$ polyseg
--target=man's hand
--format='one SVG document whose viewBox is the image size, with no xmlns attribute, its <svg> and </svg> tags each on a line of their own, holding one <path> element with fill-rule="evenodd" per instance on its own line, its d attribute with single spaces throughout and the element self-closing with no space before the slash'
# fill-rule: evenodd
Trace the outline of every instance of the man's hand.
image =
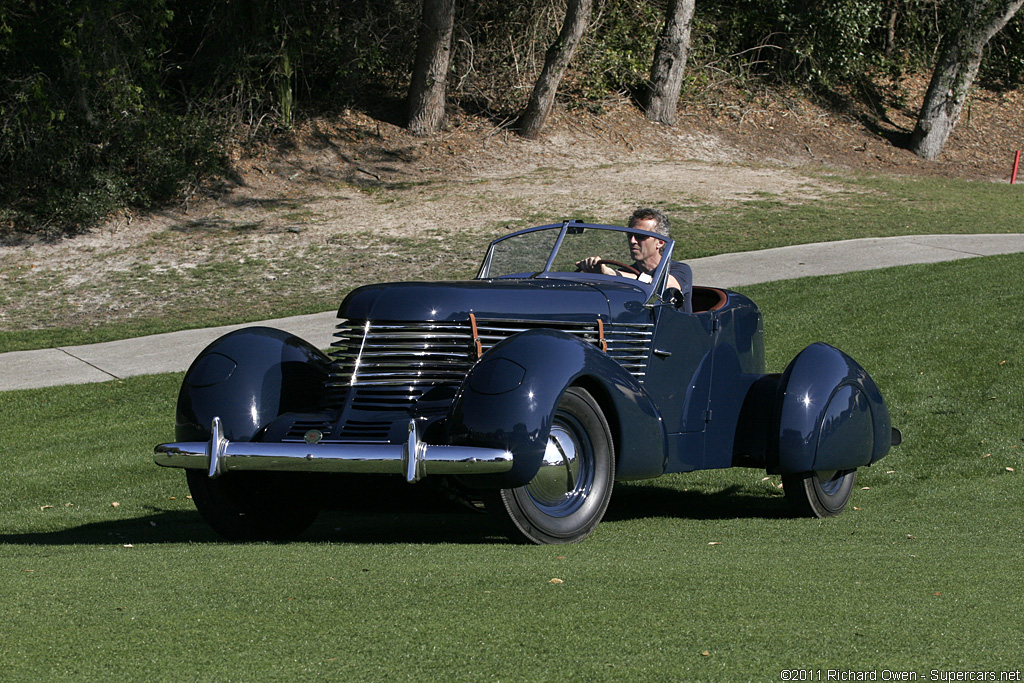
<svg viewBox="0 0 1024 683">
<path fill-rule="evenodd" d="M 622 275 L 606 264 L 600 263 L 602 259 L 598 256 L 592 256 L 575 263 L 576 267 L 586 272 L 595 273 L 602 273 L 608 275 Z"/>
</svg>

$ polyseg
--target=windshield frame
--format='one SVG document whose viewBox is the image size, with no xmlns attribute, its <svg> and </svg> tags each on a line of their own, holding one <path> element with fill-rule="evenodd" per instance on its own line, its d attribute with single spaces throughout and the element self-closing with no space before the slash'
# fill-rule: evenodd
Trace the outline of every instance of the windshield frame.
<svg viewBox="0 0 1024 683">
<path fill-rule="evenodd" d="M 644 290 L 649 295 L 655 292 L 660 293 L 664 290 L 675 241 L 668 237 L 657 233 L 629 227 L 582 222 L 577 220 L 567 220 L 560 223 L 550 224 L 523 229 L 491 241 L 475 279 L 488 280 L 513 279 L 553 279 L 595 283 L 602 282 L 627 283 Z M 599 273 L 571 272 L 551 270 L 559 251 L 562 247 L 567 235 L 578 234 L 590 229 L 621 232 L 625 235 L 632 234 L 648 236 L 665 242 L 661 260 L 654 272 L 650 283 L 624 277 Z M 526 272 L 495 276 L 488 276 L 496 250 L 502 243 L 528 234 L 544 231 L 559 231 L 543 265 L 543 269 L 535 272 Z"/>
</svg>

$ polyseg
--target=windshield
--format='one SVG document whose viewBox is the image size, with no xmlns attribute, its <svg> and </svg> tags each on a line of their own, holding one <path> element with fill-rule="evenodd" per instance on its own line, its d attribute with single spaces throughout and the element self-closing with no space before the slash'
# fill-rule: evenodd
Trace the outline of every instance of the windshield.
<svg viewBox="0 0 1024 683">
<path fill-rule="evenodd" d="M 514 276 L 528 276 L 544 271 L 558 238 L 561 228 L 555 227 L 515 235 L 493 242 L 479 277 L 488 278 Z"/>
<path fill-rule="evenodd" d="M 652 234 L 622 227 L 567 222 L 561 225 L 553 225 L 525 230 L 492 242 L 479 274 L 478 278 L 521 277 L 570 277 L 576 279 L 612 278 L 616 276 L 577 272 L 577 263 L 589 257 L 595 257 L 610 262 L 611 269 L 619 271 L 622 265 L 632 265 L 629 248 L 629 235 L 634 234 Z M 669 259 L 663 258 L 654 274 L 655 282 L 661 276 Z M 654 235 L 666 241 L 663 253 L 670 257 L 673 240 Z"/>
</svg>

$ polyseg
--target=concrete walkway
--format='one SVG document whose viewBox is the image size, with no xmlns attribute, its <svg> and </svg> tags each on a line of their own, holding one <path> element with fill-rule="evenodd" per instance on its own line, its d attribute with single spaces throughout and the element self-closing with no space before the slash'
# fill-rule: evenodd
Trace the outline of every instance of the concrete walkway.
<svg viewBox="0 0 1024 683">
<path fill-rule="evenodd" d="M 96 344 L 0 354 L 0 391 L 100 382 L 140 375 L 184 371 L 206 345 L 229 331 L 255 325 L 266 325 L 294 333 L 321 349 L 330 346 L 336 322 L 336 310 L 323 313 L 231 326 L 176 332 Z M 697 284 L 730 288 L 771 281 L 866 270 L 921 263 L 931 263 L 998 254 L 1024 252 L 1024 234 L 984 235 L 947 235 L 871 238 L 785 247 L 760 251 L 728 254 L 689 260 Z"/>
</svg>

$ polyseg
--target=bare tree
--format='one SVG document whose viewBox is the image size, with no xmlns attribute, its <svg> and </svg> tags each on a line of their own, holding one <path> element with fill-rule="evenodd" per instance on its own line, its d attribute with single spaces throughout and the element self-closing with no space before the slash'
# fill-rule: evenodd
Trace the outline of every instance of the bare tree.
<svg viewBox="0 0 1024 683">
<path fill-rule="evenodd" d="M 980 66 L 984 49 L 993 36 L 998 33 L 1022 6 L 1024 0 L 960 0 L 954 5 L 960 10 L 949 32 L 940 43 L 938 60 L 909 144 L 911 151 L 928 160 L 937 158 L 956 124 Z"/>
<path fill-rule="evenodd" d="M 669 0 L 665 16 L 665 25 L 656 47 L 650 74 L 650 90 L 647 104 L 646 115 L 649 120 L 668 125 L 675 125 L 677 121 L 677 108 L 688 56 L 691 24 L 694 12 L 695 0 Z"/>
<path fill-rule="evenodd" d="M 454 18 L 455 0 L 423 0 L 422 17 L 413 72 L 408 95 L 408 128 L 414 135 L 425 136 L 437 132 L 444 123 L 445 113 L 447 76 L 449 68 Z"/>
<path fill-rule="evenodd" d="M 520 135 L 529 139 L 534 139 L 539 135 L 551 111 L 560 81 L 589 22 L 594 0 L 568 0 L 566 16 L 558 38 L 547 50 L 545 62 L 526 107 L 515 126 Z"/>
</svg>

